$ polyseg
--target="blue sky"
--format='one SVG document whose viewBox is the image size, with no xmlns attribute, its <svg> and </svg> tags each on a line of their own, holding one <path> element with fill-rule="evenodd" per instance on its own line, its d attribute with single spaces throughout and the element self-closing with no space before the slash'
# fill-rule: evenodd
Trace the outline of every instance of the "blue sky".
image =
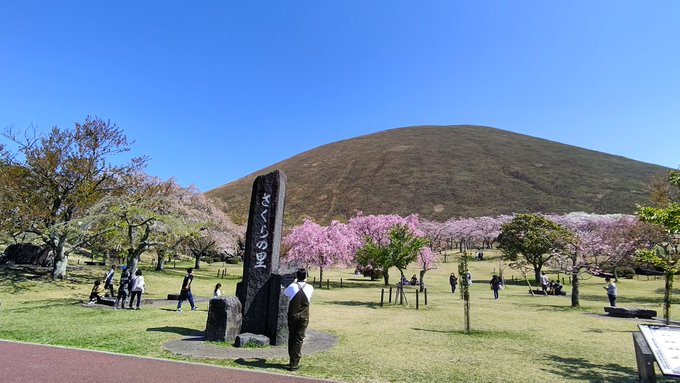
<svg viewBox="0 0 680 383">
<path fill-rule="evenodd" d="M 152 157 L 146 172 L 164 178 L 174 177 L 183 185 L 196 184 L 203 192 L 317 146 L 370 133 L 404 126 L 466 124 L 485 125 L 675 168 L 680 165 L 680 2 L 674 1 L 415 1 L 162 1 L 62 1 L 3 0 L 0 6 L 0 128 L 23 129 L 33 125 L 44 131 L 55 125 L 66 128 L 92 114 L 116 123 L 134 140 L 133 153 Z"/>
</svg>

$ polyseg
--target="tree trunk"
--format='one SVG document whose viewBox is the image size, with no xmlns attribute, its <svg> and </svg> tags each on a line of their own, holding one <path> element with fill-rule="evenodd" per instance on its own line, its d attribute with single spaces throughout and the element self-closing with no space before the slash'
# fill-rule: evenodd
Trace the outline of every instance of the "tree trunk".
<svg viewBox="0 0 680 383">
<path fill-rule="evenodd" d="M 52 278 L 54 279 L 58 278 L 65 279 L 66 275 L 66 271 L 68 264 L 68 256 L 65 255 L 63 246 L 59 246 L 58 248 L 51 250 L 55 252 L 54 263 L 52 273 Z"/>
<path fill-rule="evenodd" d="M 157 256 L 157 262 L 155 270 L 158 271 L 164 271 L 165 257 L 163 253 L 158 253 Z"/>
<path fill-rule="evenodd" d="M 384 280 L 385 286 L 389 286 L 389 273 L 387 269 L 386 269 L 382 271 Z"/>
<path fill-rule="evenodd" d="M 424 277 L 427 270 L 420 270 L 420 274 L 419 272 L 420 278 L 420 283 L 419 290 L 420 292 L 424 292 L 424 285 L 425 287 L 424 281 Z"/>
<path fill-rule="evenodd" d="M 666 269 L 665 276 L 664 303 L 664 320 L 666 325 L 670 325 L 671 305 L 671 300 L 674 275 L 672 268 Z"/>
<path fill-rule="evenodd" d="M 139 254 L 135 254 L 137 253 L 133 249 L 129 249 L 128 253 L 127 262 L 127 271 L 128 269 L 131 277 L 133 277 L 134 276 L 138 266 L 139 258 Z"/>
<path fill-rule="evenodd" d="M 574 307 L 578 307 L 580 306 L 579 297 L 580 291 L 579 293 L 580 284 L 578 274 L 579 270 L 577 269 L 572 272 L 571 280 L 572 278 L 572 283 L 571 306 Z"/>
<path fill-rule="evenodd" d="M 319 288 L 322 289 L 323 287 L 323 267 L 320 267 L 319 269 L 320 274 L 319 279 Z"/>
<path fill-rule="evenodd" d="M 535 276 L 535 282 L 540 285 L 541 273 L 541 267 L 534 265 L 533 264 Z"/>
</svg>

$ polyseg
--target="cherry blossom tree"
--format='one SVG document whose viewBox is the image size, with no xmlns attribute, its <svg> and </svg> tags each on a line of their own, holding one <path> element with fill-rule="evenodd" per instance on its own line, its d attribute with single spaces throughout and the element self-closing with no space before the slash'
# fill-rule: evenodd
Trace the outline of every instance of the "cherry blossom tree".
<svg viewBox="0 0 680 383">
<path fill-rule="evenodd" d="M 406 228 L 409 233 L 418 238 L 424 238 L 425 234 L 419 230 L 419 218 L 415 215 L 410 215 L 406 217 L 402 217 L 397 215 L 363 215 L 360 211 L 356 216 L 350 219 L 347 225 L 357 238 L 362 242 L 361 246 L 357 248 L 357 256 L 363 249 L 363 257 L 356 262 L 361 270 L 365 272 L 370 271 L 375 271 L 381 273 L 385 282 L 385 285 L 389 285 L 389 267 L 395 266 L 392 262 L 376 255 L 381 254 L 386 254 L 386 249 L 391 245 L 390 232 L 395 226 L 402 226 Z"/>
<path fill-rule="evenodd" d="M 615 278 L 617 274 L 617 267 L 622 263 L 633 262 L 636 250 L 643 248 L 649 248 L 653 245 L 656 231 L 652 226 L 640 221 L 635 216 L 619 214 L 601 215 L 575 212 L 564 215 L 551 215 L 546 217 L 569 229 L 573 234 L 568 245 L 561 254 L 556 254 L 554 258 L 556 264 L 559 269 L 571 275 L 572 293 L 572 306 L 579 306 L 579 283 L 581 271 L 598 271 L 602 268 L 613 269 Z"/>
<path fill-rule="evenodd" d="M 420 269 L 419 273 L 420 279 L 420 292 L 423 292 L 425 287 L 425 276 L 426 272 L 430 270 L 437 269 L 436 263 L 437 259 L 436 253 L 432 251 L 430 247 L 425 246 L 418 252 L 417 259 Z"/>
<path fill-rule="evenodd" d="M 284 239 L 284 246 L 288 249 L 283 258 L 289 264 L 300 264 L 306 267 L 312 266 L 319 268 L 319 284 L 323 282 L 323 270 L 335 265 L 350 265 L 354 258 L 354 252 L 359 244 L 357 237 L 348 229 L 346 225 L 334 220 L 328 227 L 321 226 L 311 220 L 305 219 L 302 225 L 293 228 Z"/>
</svg>

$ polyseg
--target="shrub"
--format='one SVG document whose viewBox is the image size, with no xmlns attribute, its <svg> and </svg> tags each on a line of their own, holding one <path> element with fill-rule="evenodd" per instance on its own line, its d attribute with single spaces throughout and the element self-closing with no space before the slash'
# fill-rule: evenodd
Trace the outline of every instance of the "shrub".
<svg viewBox="0 0 680 383">
<path fill-rule="evenodd" d="M 239 264 L 240 260 L 238 257 L 229 257 L 231 258 L 226 258 L 225 261 L 228 264 L 235 264 L 233 265 Z"/>
<path fill-rule="evenodd" d="M 621 277 L 628 279 L 633 279 L 636 274 L 635 270 L 631 267 L 620 267 L 616 269 L 616 271 L 618 276 Z"/>
</svg>

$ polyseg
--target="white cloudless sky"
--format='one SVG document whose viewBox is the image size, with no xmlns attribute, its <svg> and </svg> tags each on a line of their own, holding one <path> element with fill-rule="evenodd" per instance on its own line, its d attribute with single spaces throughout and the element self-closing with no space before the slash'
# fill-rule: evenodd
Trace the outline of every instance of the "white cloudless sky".
<svg viewBox="0 0 680 383">
<path fill-rule="evenodd" d="M 680 165 L 680 1 L 483 1 L 362 1 L 160 1 L 64 1 L 4 0 L 0 7 L 0 129 L 35 126 L 44 131 L 54 126 L 67 127 L 89 115 L 112 120 L 134 141 L 133 154 L 152 157 L 146 172 L 164 178 L 174 177 L 183 185 L 195 184 L 204 192 L 299 153 L 335 141 L 403 126 L 468 124 L 484 125 L 675 168 Z"/>
</svg>

